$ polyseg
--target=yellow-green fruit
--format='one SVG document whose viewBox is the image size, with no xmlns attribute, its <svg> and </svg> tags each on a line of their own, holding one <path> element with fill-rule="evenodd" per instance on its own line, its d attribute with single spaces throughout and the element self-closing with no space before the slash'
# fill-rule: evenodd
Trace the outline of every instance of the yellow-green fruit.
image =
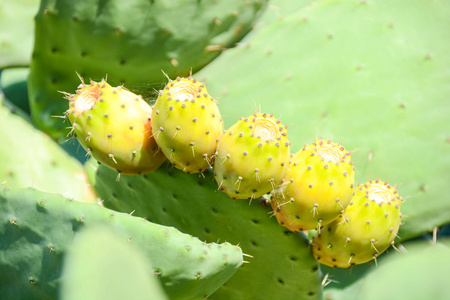
<svg viewBox="0 0 450 300">
<path fill-rule="evenodd" d="M 255 198 L 260 197 L 276 188 L 281 183 L 287 172 L 290 158 L 290 143 L 287 139 L 287 128 L 271 115 L 263 113 L 255 113 L 246 118 L 242 118 L 225 132 L 221 137 L 219 141 L 218 150 L 214 166 L 214 173 L 215 179 L 221 189 L 231 197 L 237 199 Z"/>
<path fill-rule="evenodd" d="M 178 78 L 168 83 L 163 90 L 159 91 L 159 96 L 153 108 L 152 117 L 152 128 L 156 141 L 163 152 L 175 167 L 182 170 L 187 173 L 193 173 L 202 172 L 211 165 L 216 149 L 219 138 L 223 131 L 223 123 L 216 102 L 208 93 L 204 84 L 190 77 L 188 78 Z"/>
<path fill-rule="evenodd" d="M 112 87 L 105 81 L 97 82 L 91 81 L 90 85 L 81 84 L 74 95 L 67 95 L 71 106 L 65 113 L 72 124 L 71 131 L 78 139 L 83 148 L 99 162 L 124 174 L 143 174 L 157 169 L 164 161 L 165 157 L 156 144 L 151 129 L 151 116 L 152 108 L 139 96 L 121 87 Z"/>
<path fill-rule="evenodd" d="M 318 261 L 323 264 L 334 267 L 347 268 L 357 264 L 365 263 L 375 259 L 391 245 L 393 245 L 396 236 L 401 222 L 401 217 L 400 208 L 402 200 L 398 194 L 397 189 L 383 182 L 378 180 L 374 181 L 369 181 L 363 185 L 358 186 L 350 203 L 339 218 L 331 223 L 323 227 L 315 236 L 312 243 L 313 254 Z"/>
<path fill-rule="evenodd" d="M 301 231 L 315 229 L 331 222 L 336 219 L 349 203 L 354 191 L 354 168 L 351 161 L 351 154 L 341 145 L 328 140 L 319 139 L 311 144 L 304 147 L 292 157 L 290 166 L 285 178 L 285 183 L 273 192 L 271 199 L 271 205 L 278 222 L 292 231 Z"/>
</svg>

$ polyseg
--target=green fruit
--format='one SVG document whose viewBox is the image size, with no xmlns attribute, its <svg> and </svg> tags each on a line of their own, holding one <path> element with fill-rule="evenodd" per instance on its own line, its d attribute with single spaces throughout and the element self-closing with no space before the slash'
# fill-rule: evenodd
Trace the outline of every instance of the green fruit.
<svg viewBox="0 0 450 300">
<path fill-rule="evenodd" d="M 187 173 L 193 173 L 202 172 L 210 166 L 213 157 L 216 150 L 218 140 L 223 130 L 223 123 L 216 102 L 208 93 L 206 89 L 205 84 L 189 77 L 190 78 L 178 78 L 168 83 L 163 90 L 159 91 L 159 96 L 153 108 L 152 117 L 152 129 L 154 133 L 154 137 L 162 151 L 173 164 L 177 168 L 182 170 Z"/>
<path fill-rule="evenodd" d="M 292 157 L 290 167 L 285 179 L 285 183 L 273 192 L 271 199 L 271 205 L 278 222 L 292 231 L 301 231 L 315 229 L 331 222 L 338 217 L 348 204 L 353 194 L 354 182 L 354 168 L 350 159 L 351 154 L 341 145 L 328 140 L 319 139 L 311 144 L 304 147 Z"/>
<path fill-rule="evenodd" d="M 401 221 L 400 207 L 403 199 L 398 195 L 396 188 L 377 180 L 375 181 L 369 181 L 363 185 L 359 185 L 351 201 L 340 217 L 328 225 L 324 226 L 316 235 L 313 239 L 312 243 L 312 247 L 315 258 L 321 263 L 329 266 L 345 268 L 358 264 L 365 263 L 375 259 L 389 247 L 393 244 L 398 232 Z"/>
<path fill-rule="evenodd" d="M 97 83 L 93 81 L 88 85 L 82 83 L 74 95 L 68 95 L 70 106 L 66 113 L 72 124 L 71 131 L 86 151 L 98 161 L 107 166 L 125 174 L 138 174 L 145 173 L 155 170 L 164 162 L 165 158 L 163 154 L 159 149 L 152 135 L 151 127 L 151 118 L 152 108 L 141 97 L 127 90 L 121 86 L 112 87 L 103 80 Z"/>
<path fill-rule="evenodd" d="M 290 143 L 287 139 L 287 127 L 282 125 L 280 121 L 265 113 L 255 113 L 246 118 L 242 118 L 225 132 L 221 137 L 219 141 L 218 150 L 214 166 L 214 175 L 220 189 L 227 193 L 230 197 L 238 199 L 251 199 L 260 197 L 274 189 L 281 184 L 288 170 L 288 166 L 290 157 Z"/>
</svg>

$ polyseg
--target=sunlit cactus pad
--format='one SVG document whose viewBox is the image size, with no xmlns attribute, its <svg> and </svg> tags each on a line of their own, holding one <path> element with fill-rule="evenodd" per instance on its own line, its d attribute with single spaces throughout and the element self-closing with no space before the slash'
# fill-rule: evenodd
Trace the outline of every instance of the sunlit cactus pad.
<svg viewBox="0 0 450 300">
<path fill-rule="evenodd" d="M 446 237 L 438 238 L 436 244 L 429 240 L 408 241 L 404 246 L 403 250 L 399 253 L 395 251 L 381 257 L 377 266 L 373 265 L 365 275 L 354 273 L 354 275 L 361 279 L 355 284 L 344 289 L 340 288 L 333 288 L 324 292 L 324 298 L 335 300 L 358 299 L 376 300 L 385 298 L 388 299 L 447 299 L 450 292 L 450 285 L 448 285 L 448 278 L 450 274 L 450 238 Z"/>
<path fill-rule="evenodd" d="M 42 132 L 38 130 L 27 120 L 10 110 L 17 110 L 13 106 L 7 107 L 6 99 L 4 105 L 0 104 L 0 145 L 0 187 L 17 188 L 26 188 L 31 187 L 44 191 L 62 194 L 67 197 L 82 202 L 96 202 L 96 198 L 91 188 L 88 183 L 85 171 L 81 163 L 67 153 L 55 142 Z"/>
</svg>

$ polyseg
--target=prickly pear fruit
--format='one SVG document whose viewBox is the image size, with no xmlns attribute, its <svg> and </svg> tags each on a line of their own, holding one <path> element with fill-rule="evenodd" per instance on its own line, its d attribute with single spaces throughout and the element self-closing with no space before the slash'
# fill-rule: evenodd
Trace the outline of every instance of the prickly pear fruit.
<svg viewBox="0 0 450 300">
<path fill-rule="evenodd" d="M 214 168 L 214 173 L 215 179 L 221 189 L 231 197 L 236 199 L 257 198 L 271 191 L 281 183 L 287 173 L 290 156 L 290 143 L 287 138 L 287 127 L 283 125 L 271 115 L 263 113 L 255 113 L 246 118 L 242 118 L 225 132 L 220 138 Z"/>
<path fill-rule="evenodd" d="M 330 139 L 326 141 L 320 138 L 311 144 L 305 146 L 292 157 L 290 167 L 283 184 L 272 193 L 271 204 L 278 222 L 292 231 L 301 231 L 315 229 L 331 222 L 338 217 L 351 200 L 354 188 L 354 168 L 350 159 L 352 155 L 340 144 L 333 143 Z"/>
<path fill-rule="evenodd" d="M 78 139 L 83 148 L 98 161 L 105 165 L 125 174 L 138 174 L 145 173 L 155 170 L 164 162 L 165 158 L 155 142 L 150 129 L 152 108 L 141 97 L 120 86 L 112 87 L 104 80 L 97 82 L 91 81 L 90 85 L 86 85 L 83 81 L 74 95 L 66 94 L 71 107 L 65 112 L 72 124 L 71 131 Z"/>
<path fill-rule="evenodd" d="M 345 268 L 371 261 L 385 251 L 389 246 L 394 244 L 394 240 L 397 235 L 401 219 L 400 207 L 403 199 L 399 196 L 396 188 L 377 180 L 375 181 L 369 181 L 363 185 L 358 186 L 351 201 L 340 217 L 331 223 L 323 227 L 314 237 L 312 243 L 313 254 L 319 262 L 328 266 Z"/>
<path fill-rule="evenodd" d="M 152 113 L 152 129 L 157 143 L 170 162 L 172 162 L 176 168 L 180 169 L 187 173 L 192 173 L 203 172 L 211 163 L 217 146 L 218 140 L 223 130 L 223 123 L 216 102 L 208 93 L 204 83 L 198 81 L 192 78 L 178 78 L 175 80 L 170 80 L 164 89 L 160 91 Z"/>
</svg>

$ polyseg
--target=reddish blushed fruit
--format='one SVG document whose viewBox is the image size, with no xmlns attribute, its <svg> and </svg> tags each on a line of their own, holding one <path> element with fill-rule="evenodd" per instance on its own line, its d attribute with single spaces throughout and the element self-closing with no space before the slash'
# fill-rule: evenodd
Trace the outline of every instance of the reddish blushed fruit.
<svg viewBox="0 0 450 300">
<path fill-rule="evenodd" d="M 74 95 L 67 94 L 70 108 L 66 111 L 66 115 L 72 124 L 70 133 L 76 136 L 83 148 L 99 162 L 124 174 L 143 174 L 157 169 L 164 161 L 165 157 L 155 142 L 151 129 L 151 116 L 152 108 L 139 96 L 127 90 L 123 87 L 112 87 L 105 81 L 97 82 L 92 81 L 89 85 L 82 83 Z"/>
</svg>

